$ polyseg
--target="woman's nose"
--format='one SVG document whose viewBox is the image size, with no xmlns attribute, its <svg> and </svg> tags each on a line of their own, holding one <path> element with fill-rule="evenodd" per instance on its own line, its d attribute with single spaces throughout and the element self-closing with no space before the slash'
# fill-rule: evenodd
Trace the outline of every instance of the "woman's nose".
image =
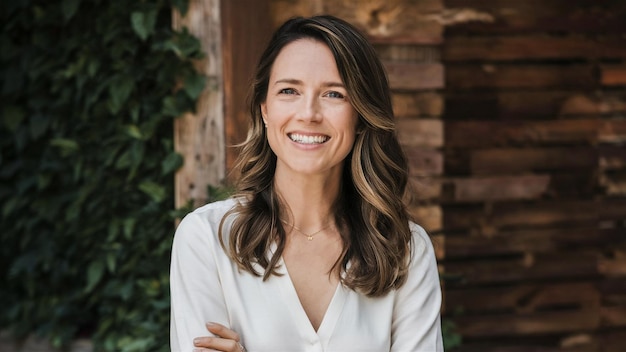
<svg viewBox="0 0 626 352">
<path fill-rule="evenodd" d="M 300 120 L 308 122 L 316 122 L 320 121 L 322 116 L 321 113 L 321 108 L 319 100 L 317 97 L 312 96 L 307 98 L 303 99 L 303 103 L 298 114 Z"/>
</svg>

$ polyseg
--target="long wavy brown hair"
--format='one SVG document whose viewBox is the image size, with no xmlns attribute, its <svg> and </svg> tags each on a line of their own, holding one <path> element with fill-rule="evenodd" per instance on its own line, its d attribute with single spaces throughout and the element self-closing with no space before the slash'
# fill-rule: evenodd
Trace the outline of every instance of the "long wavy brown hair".
<svg viewBox="0 0 626 352">
<path fill-rule="evenodd" d="M 219 234 L 222 245 L 239 267 L 266 280 L 272 275 L 278 275 L 278 267 L 285 245 L 286 233 L 279 216 L 285 207 L 275 189 L 273 181 L 277 157 L 269 147 L 260 108 L 266 98 L 272 65 L 280 52 L 286 45 L 302 38 L 314 39 L 326 44 L 332 52 L 341 78 L 359 118 L 355 143 L 344 164 L 340 194 L 334 205 L 335 222 L 340 230 L 343 246 L 343 251 L 331 271 L 339 267 L 346 274 L 341 276 L 341 283 L 370 297 L 380 296 L 401 286 L 406 280 L 411 249 L 409 219 L 403 200 L 408 178 L 407 161 L 396 138 L 393 112 L 387 77 L 373 47 L 357 29 L 343 20 L 330 16 L 318 16 L 309 18 L 295 18 L 287 21 L 275 32 L 259 61 L 249 100 L 251 124 L 246 141 L 242 144 L 236 167 L 239 172 L 235 197 L 240 200 L 222 219 Z M 223 230 L 225 219 L 235 214 L 226 245 Z"/>
</svg>

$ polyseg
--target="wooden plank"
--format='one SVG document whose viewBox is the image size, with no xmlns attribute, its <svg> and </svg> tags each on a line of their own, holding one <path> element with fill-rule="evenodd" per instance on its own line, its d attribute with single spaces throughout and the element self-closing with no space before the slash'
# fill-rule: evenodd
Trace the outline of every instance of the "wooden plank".
<svg viewBox="0 0 626 352">
<path fill-rule="evenodd" d="M 599 214 L 602 210 L 602 215 L 608 219 L 614 219 L 623 209 L 619 208 L 611 212 L 605 208 L 611 207 L 607 201 L 562 200 L 560 201 L 511 202 L 481 205 L 445 205 L 444 230 L 449 231 L 456 231 L 473 229 L 481 233 L 493 233 L 493 229 L 508 230 L 533 228 L 537 226 L 551 226 L 566 225 L 586 226 L 596 225 L 600 219 Z M 621 212 L 622 217 L 626 212 Z"/>
<path fill-rule="evenodd" d="M 600 171 L 598 179 L 598 184 L 606 195 L 614 197 L 626 196 L 626 150 L 623 146 L 619 145 L 602 145 L 598 147 L 600 156 L 599 165 Z"/>
<path fill-rule="evenodd" d="M 626 38 L 618 36 L 597 38 L 574 36 L 556 36 L 552 37 L 544 35 L 510 36 L 469 37 L 453 37 L 446 39 L 443 49 L 443 60 L 447 62 L 472 61 L 514 61 L 580 59 L 621 59 L 626 58 Z M 602 84 L 613 85 L 626 84 L 626 72 L 623 66 L 602 66 Z M 605 68 L 607 81 L 605 82 Z"/>
<path fill-rule="evenodd" d="M 598 136 L 598 141 L 606 143 L 621 143 L 626 142 L 626 120 L 622 119 L 604 119 L 599 127 Z"/>
<path fill-rule="evenodd" d="M 601 310 L 602 326 L 607 327 L 626 327 L 626 306 L 613 306 L 611 307 L 602 307 Z"/>
<path fill-rule="evenodd" d="M 603 259 L 599 260 L 598 265 L 598 271 L 602 274 L 606 276 L 613 277 L 619 277 L 626 278 L 626 258 L 615 258 L 613 259 Z"/>
<path fill-rule="evenodd" d="M 613 221 L 619 222 L 623 226 L 626 219 L 626 198 L 607 198 L 599 202 L 599 214 L 600 220 Z"/>
<path fill-rule="evenodd" d="M 589 0 L 552 0 L 548 1 L 536 0 L 446 0 L 446 7 L 450 9 L 461 8 L 473 9 L 478 12 L 484 12 L 494 18 L 491 22 L 468 21 L 455 24 L 446 28 L 447 36 L 463 34 L 508 34 L 554 32 L 561 33 L 565 32 L 586 34 L 591 33 L 623 33 L 626 29 L 626 24 L 623 20 L 626 16 L 626 4 L 620 0 L 607 0 L 603 1 Z"/>
<path fill-rule="evenodd" d="M 570 310 L 581 309 L 594 309 L 599 308 L 601 301 L 601 295 L 595 283 L 591 282 L 568 282 L 564 283 L 525 283 L 517 285 L 498 287 L 461 289 L 449 289 L 446 293 L 446 310 L 451 311 L 461 311 L 467 315 L 495 313 L 530 313 L 543 310 L 560 309 L 567 306 Z"/>
<path fill-rule="evenodd" d="M 598 193 L 598 189 L 597 185 L 598 177 L 597 169 L 589 168 L 590 169 L 566 170 L 559 170 L 550 172 L 551 182 L 546 196 L 553 199 L 590 199 L 595 197 Z"/>
<path fill-rule="evenodd" d="M 504 120 L 538 120 L 553 119 L 557 116 L 564 117 L 597 117 L 597 115 L 606 115 L 621 114 L 626 112 L 626 94 L 619 92 L 603 92 L 599 94 L 592 94 L 581 91 L 547 91 L 543 90 L 535 91 L 489 91 L 480 90 L 468 92 L 446 92 L 445 113 L 446 120 L 463 120 L 472 119 L 487 120 L 491 119 Z"/>
<path fill-rule="evenodd" d="M 462 232 L 470 230 L 474 232 L 483 233 L 482 229 L 486 226 L 490 226 L 492 230 L 491 232 L 496 232 L 495 228 L 489 224 L 487 224 L 484 206 L 483 204 L 469 204 L 465 203 L 461 204 L 442 204 L 442 208 L 445 215 L 443 218 L 443 225 L 442 229 L 448 234 L 458 232 Z"/>
<path fill-rule="evenodd" d="M 505 174 L 525 172 L 531 171 L 536 172 L 542 172 L 552 170 L 568 170 L 595 169 L 599 163 L 598 151 L 592 147 L 552 147 L 548 148 L 508 148 L 477 150 L 470 153 L 470 170 L 472 174 L 477 175 Z"/>
<path fill-rule="evenodd" d="M 452 319 L 456 324 L 459 333 L 464 337 L 470 338 L 483 337 L 509 336 L 522 335 L 567 333 L 595 329 L 600 326 L 600 313 L 596 310 L 581 310 L 583 311 L 541 312 L 523 315 L 509 314 L 504 314 L 481 316 L 473 316 L 453 317 Z"/>
<path fill-rule="evenodd" d="M 603 189 L 605 194 L 611 196 L 626 196 L 626 169 L 625 171 L 617 172 L 615 171 L 602 173 L 599 175 L 599 179 L 598 183 Z M 624 216 L 626 219 L 626 214 Z"/>
<path fill-rule="evenodd" d="M 439 13 L 443 8 L 442 0 L 435 0 L 413 1 L 409 0 L 379 1 L 369 1 L 365 2 L 353 1 L 296 0 L 271 0 L 270 5 L 273 25 L 276 27 L 288 19 L 295 16 L 310 16 L 318 14 L 330 14 L 341 18 L 356 26 L 374 42 L 413 44 L 438 44 L 442 42 L 443 25 L 431 15 Z"/>
<path fill-rule="evenodd" d="M 323 0 L 269 0 L 270 17 L 272 26 L 272 28 L 276 29 L 287 20 L 293 17 L 299 17 L 297 16 L 307 17 L 323 12 Z"/>
<path fill-rule="evenodd" d="M 177 29 L 187 28 L 189 32 L 198 38 L 206 57 L 195 62 L 194 66 L 207 77 L 208 83 L 199 97 L 195 113 L 188 113 L 174 121 L 174 140 L 175 150 L 183 156 L 185 162 L 175 175 L 175 207 L 179 208 L 187 204 L 191 200 L 194 206 L 205 204 L 207 199 L 207 185 L 219 185 L 226 176 L 223 99 L 223 84 L 222 65 L 220 1 L 216 0 L 205 1 L 193 0 L 189 2 L 189 8 L 184 18 L 178 11 L 173 11 L 173 27 Z"/>
<path fill-rule="evenodd" d="M 600 69 L 600 76 L 601 74 L 600 82 L 605 86 L 626 86 L 626 65 L 602 65 Z M 622 48 L 626 48 L 626 44 L 622 44 Z"/>
<path fill-rule="evenodd" d="M 507 203 L 499 204 L 493 208 L 490 218 L 490 223 L 499 228 L 506 227 L 524 227 L 548 225 L 569 224 L 569 225 L 580 224 L 587 224 L 591 222 L 597 222 L 599 219 L 599 210 L 607 205 L 603 201 L 566 200 L 561 201 L 549 201 L 522 203 Z"/>
<path fill-rule="evenodd" d="M 599 161 L 599 166 L 601 170 L 615 170 L 626 169 L 626 149 L 619 145 L 601 145 L 598 147 Z"/>
<path fill-rule="evenodd" d="M 606 92 L 592 95 L 588 94 L 573 94 L 562 104 L 558 115 L 562 117 L 566 117 L 582 115 L 611 115 L 626 112 L 626 97 L 622 94 L 614 94 Z"/>
<path fill-rule="evenodd" d="M 429 176 L 424 177 L 416 176 L 411 176 L 407 186 L 410 197 L 407 202 L 409 204 L 418 204 L 427 201 L 436 201 L 441 197 L 442 191 L 442 182 L 440 178 Z"/>
<path fill-rule="evenodd" d="M 444 165 L 442 152 L 437 150 L 415 147 L 403 148 L 407 157 L 409 165 L 409 172 L 411 176 L 435 176 L 443 174 Z"/>
<path fill-rule="evenodd" d="M 373 1 L 323 1 L 323 12 L 337 16 L 350 22 L 365 32 L 372 42 L 426 44 L 440 44 L 443 39 L 443 24 L 437 20 L 436 14 L 440 13 L 443 9 L 443 0 L 423 0 L 419 1 L 409 0 L 395 0 L 389 1 L 375 0 Z"/>
<path fill-rule="evenodd" d="M 433 246 L 435 253 L 436 259 L 439 261 L 445 259 L 445 236 L 443 235 L 433 235 L 435 236 L 430 236 Z M 443 268 L 439 265 L 439 272 L 442 273 L 444 272 Z"/>
<path fill-rule="evenodd" d="M 492 201 L 515 200 L 534 199 L 539 198 L 547 192 L 550 181 L 550 175 L 521 175 L 519 176 L 474 177 L 472 178 L 454 178 L 450 179 L 445 183 L 452 188 L 452 201 L 457 202 L 475 202 Z"/>
<path fill-rule="evenodd" d="M 623 351 L 624 345 L 625 340 L 626 341 L 626 330 L 615 330 L 613 331 L 608 331 L 600 333 L 597 338 L 600 341 L 601 351 L 606 352 L 619 352 Z"/>
<path fill-rule="evenodd" d="M 446 148 L 478 148 L 508 146 L 541 145 L 557 145 L 565 143 L 595 143 L 598 138 L 598 130 L 602 121 L 595 119 L 568 119 L 566 120 L 530 121 L 523 120 L 503 121 L 488 121 L 484 120 L 466 121 L 445 121 Z"/>
<path fill-rule="evenodd" d="M 565 351 L 570 352 L 608 352 L 599 348 L 599 343 L 592 339 L 594 337 L 587 334 L 580 334 L 575 336 L 580 336 L 575 342 L 576 346 L 571 346 L 569 342 L 566 346 L 561 346 L 559 338 L 564 334 L 550 335 L 545 335 L 539 334 L 537 335 L 511 336 L 499 338 L 494 337 L 470 338 L 464 338 L 462 345 L 454 349 L 455 352 L 561 352 Z M 576 332 L 566 333 L 568 338 L 572 334 L 579 334 Z"/>
<path fill-rule="evenodd" d="M 232 146 L 243 142 L 246 138 L 250 116 L 246 101 L 250 86 L 258 60 L 271 34 L 271 24 L 267 19 L 269 15 L 269 7 L 266 1 L 244 0 L 221 1 L 222 35 L 223 68 L 224 88 L 225 145 Z M 228 148 L 226 152 L 226 166 L 228 170 L 232 170 L 239 151 L 234 148 Z"/>
<path fill-rule="evenodd" d="M 423 90 L 440 89 L 444 87 L 444 68 L 442 64 L 438 63 L 434 63 L 426 64 L 422 63 L 398 62 L 385 61 L 383 63 L 387 72 L 390 87 L 394 90 Z"/>
<path fill-rule="evenodd" d="M 480 90 L 468 92 L 452 92 L 448 89 L 445 100 L 445 117 L 446 121 L 457 120 L 465 121 L 469 119 L 488 120 L 488 119 L 507 120 L 524 119 L 524 120 L 552 118 L 557 115 L 561 104 L 570 93 L 556 91 L 527 91 L 523 92 L 489 91 Z"/>
<path fill-rule="evenodd" d="M 444 104 L 443 97 L 441 94 L 432 92 L 410 93 L 404 93 L 394 92 L 392 95 L 392 100 L 395 116 L 399 118 L 414 117 L 438 117 L 443 114 Z"/>
<path fill-rule="evenodd" d="M 576 248 L 608 248 L 624 239 L 615 231 L 601 231 L 595 225 L 579 226 L 574 228 L 567 226 L 552 228 L 537 228 L 507 231 L 501 230 L 485 234 L 481 233 L 475 233 L 470 236 L 448 236 L 446 243 L 446 251 L 449 258 L 459 259 L 466 258 L 476 258 L 492 256 L 518 255 L 528 253 L 540 253 L 559 252 Z"/>
<path fill-rule="evenodd" d="M 602 280 L 599 284 L 599 288 L 604 298 L 611 295 L 619 295 L 621 296 L 626 294 L 626 282 L 623 278 L 617 277 L 609 277 Z"/>
<path fill-rule="evenodd" d="M 599 278 L 598 265 L 598 254 L 585 251 L 569 251 L 565 253 L 547 253 L 533 254 L 529 253 L 520 258 L 506 259 L 483 260 L 456 262 L 458 261 L 446 262 L 446 272 L 456 275 L 463 277 L 459 283 L 453 282 L 448 283 L 450 288 L 457 287 L 467 287 L 487 285 L 499 285 L 540 280 L 573 280 L 583 278 Z"/>
<path fill-rule="evenodd" d="M 418 147 L 437 148 L 442 147 L 444 142 L 443 129 L 443 124 L 442 120 L 436 119 L 398 119 L 396 126 L 397 136 L 400 143 L 407 150 L 413 147 Z"/>
<path fill-rule="evenodd" d="M 383 42 L 384 43 L 373 44 L 380 59 L 384 61 L 403 61 L 421 63 L 426 63 L 441 62 L 441 51 L 439 46 L 427 46 L 416 44 L 409 44 L 405 45 L 391 44 Z"/>
<path fill-rule="evenodd" d="M 409 205 L 408 210 L 411 217 L 431 235 L 438 233 L 442 228 L 442 211 L 440 205 Z"/>
<path fill-rule="evenodd" d="M 593 66 L 584 64 L 564 65 L 555 65 L 521 64 L 517 65 L 507 64 L 448 64 L 446 68 L 446 87 L 453 90 L 492 88 L 500 89 L 511 88 L 555 88 L 564 87 L 576 89 L 586 88 L 591 90 L 597 84 Z"/>
</svg>

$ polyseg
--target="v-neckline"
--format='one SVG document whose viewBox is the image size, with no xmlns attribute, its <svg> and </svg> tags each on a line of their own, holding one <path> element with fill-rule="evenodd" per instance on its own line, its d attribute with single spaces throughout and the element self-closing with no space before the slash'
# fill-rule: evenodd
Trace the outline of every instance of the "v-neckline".
<svg viewBox="0 0 626 352">
<path fill-rule="evenodd" d="M 279 281 L 283 298 L 294 318 L 298 323 L 307 326 L 308 335 L 314 334 L 326 344 L 330 338 L 341 313 L 346 297 L 345 291 L 341 282 L 338 282 L 333 295 L 325 311 L 321 323 L 316 331 L 304 308 L 301 303 L 293 282 L 289 274 L 285 263 L 282 257 L 280 259 L 280 272 L 283 276 Z"/>
</svg>

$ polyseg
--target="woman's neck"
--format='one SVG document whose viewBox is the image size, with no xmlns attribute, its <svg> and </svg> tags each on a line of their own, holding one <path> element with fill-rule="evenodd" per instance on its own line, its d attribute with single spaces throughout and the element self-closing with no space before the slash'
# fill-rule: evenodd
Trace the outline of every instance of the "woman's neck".
<svg viewBox="0 0 626 352">
<path fill-rule="evenodd" d="M 314 231 L 328 225 L 334 218 L 333 211 L 340 189 L 340 179 L 336 177 L 333 178 L 317 176 L 299 176 L 281 177 L 281 175 L 275 175 L 274 183 L 276 191 L 280 196 L 286 207 L 281 213 L 281 219 L 304 231 Z"/>
</svg>

